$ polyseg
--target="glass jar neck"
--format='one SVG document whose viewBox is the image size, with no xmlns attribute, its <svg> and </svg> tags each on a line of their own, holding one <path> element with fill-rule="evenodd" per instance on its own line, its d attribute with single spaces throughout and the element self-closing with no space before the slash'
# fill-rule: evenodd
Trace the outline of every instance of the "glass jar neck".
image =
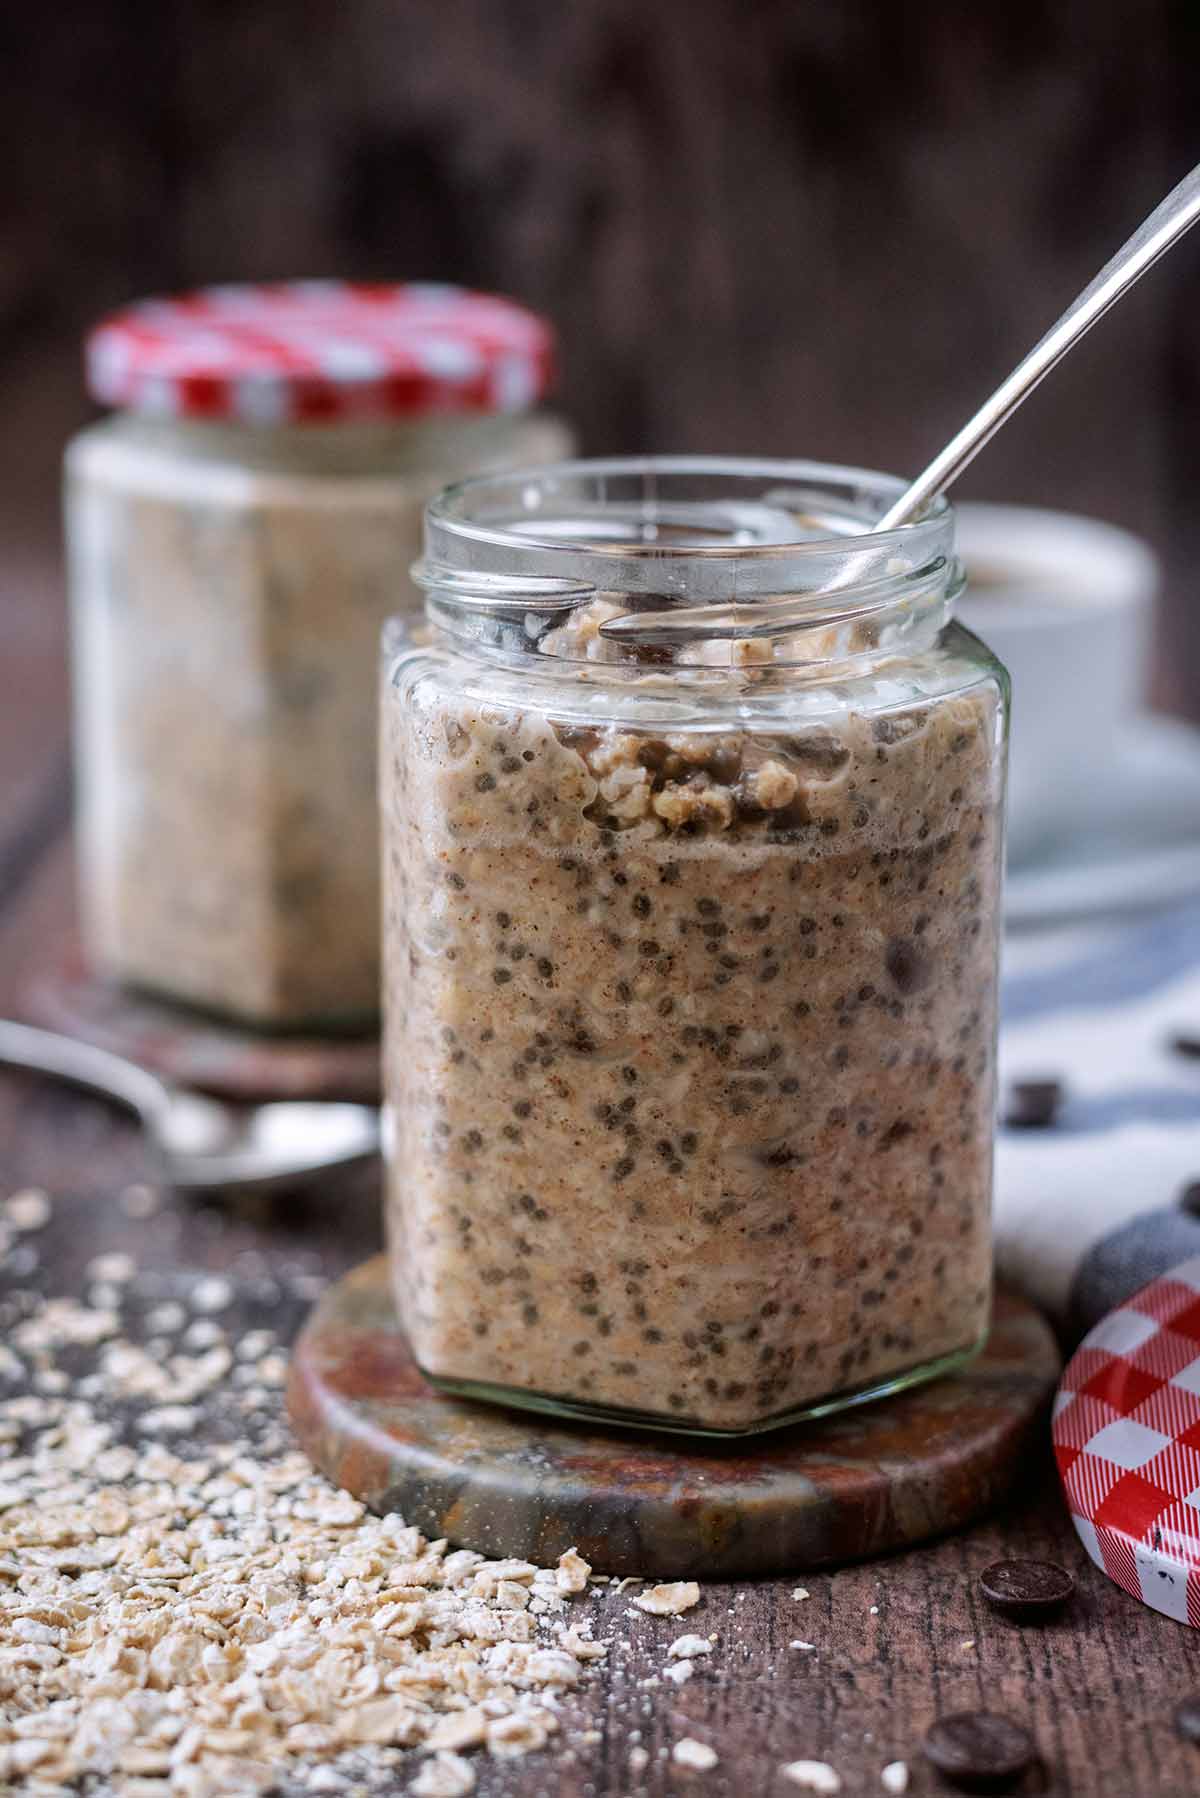
<svg viewBox="0 0 1200 1798">
<path fill-rule="evenodd" d="M 443 493 L 426 512 L 425 554 L 413 574 L 427 592 L 427 613 L 437 635 L 465 650 L 512 664 L 552 660 L 610 671 L 676 670 L 712 680 L 782 668 L 824 678 L 929 646 L 944 625 L 964 582 L 954 551 L 953 513 L 943 500 L 924 519 L 894 532 L 870 533 L 904 483 L 887 476 L 811 463 L 652 458 L 577 463 L 466 482 Z"/>
</svg>

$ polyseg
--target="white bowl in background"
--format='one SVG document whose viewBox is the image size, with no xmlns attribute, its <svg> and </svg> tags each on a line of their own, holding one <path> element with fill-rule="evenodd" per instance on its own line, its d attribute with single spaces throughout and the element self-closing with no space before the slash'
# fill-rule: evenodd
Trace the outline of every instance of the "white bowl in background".
<svg viewBox="0 0 1200 1798">
<path fill-rule="evenodd" d="M 1117 527 L 1088 518 L 1033 508 L 968 502 L 956 506 L 959 551 L 969 583 L 958 613 L 1009 669 L 1013 690 L 1008 842 L 1011 862 L 1028 860 L 1061 832 L 1101 816 L 1114 771 L 1119 733 L 1143 704 L 1153 608 L 1160 581 L 1157 557 L 1142 540 Z"/>
</svg>

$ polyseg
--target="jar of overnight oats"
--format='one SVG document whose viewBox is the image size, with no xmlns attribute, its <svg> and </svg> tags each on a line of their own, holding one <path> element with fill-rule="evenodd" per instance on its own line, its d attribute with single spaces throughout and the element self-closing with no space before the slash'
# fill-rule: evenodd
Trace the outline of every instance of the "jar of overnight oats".
<svg viewBox="0 0 1200 1798">
<path fill-rule="evenodd" d="M 214 290 L 135 305 L 105 321 L 88 340 L 88 375 L 94 398 L 121 411 L 75 438 L 66 457 L 66 523 L 73 624 L 82 928 L 90 961 L 101 974 L 262 1028 L 359 1028 L 377 1018 L 380 985 L 375 690 L 379 631 L 386 616 L 421 603 L 404 574 L 419 549 L 423 505 L 446 481 L 477 470 L 556 460 L 572 448 L 565 426 L 532 410 L 550 377 L 552 334 L 543 320 L 506 300 L 439 286 L 362 287 L 316 282 Z"/>
<path fill-rule="evenodd" d="M 399 623 L 386 635 L 382 717 L 385 1026 L 390 1248 L 398 1306 L 421 1370 L 449 1392 L 603 1420 L 713 1434 L 759 1431 L 881 1395 L 955 1367 L 979 1349 L 988 1328 L 991 1278 L 990 1210 L 1007 676 L 987 649 L 951 617 L 963 584 L 948 504 L 901 530 L 861 536 L 902 490 L 893 478 L 818 464 L 683 460 L 578 463 L 453 487 L 430 507 L 418 579 L 428 592 L 425 624 Z"/>
</svg>

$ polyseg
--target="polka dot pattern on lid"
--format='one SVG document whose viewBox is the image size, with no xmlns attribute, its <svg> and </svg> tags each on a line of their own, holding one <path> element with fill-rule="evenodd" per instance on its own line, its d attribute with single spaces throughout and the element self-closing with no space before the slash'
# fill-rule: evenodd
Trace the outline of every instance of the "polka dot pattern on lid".
<svg viewBox="0 0 1200 1798">
<path fill-rule="evenodd" d="M 103 404 L 159 418 L 195 418 L 267 426 L 344 420 L 525 411 L 545 393 L 553 373 L 554 337 L 548 321 L 510 300 L 447 285 L 301 281 L 289 283 L 212 287 L 174 297 L 141 300 L 101 320 L 86 340 L 88 390 Z"/>
</svg>

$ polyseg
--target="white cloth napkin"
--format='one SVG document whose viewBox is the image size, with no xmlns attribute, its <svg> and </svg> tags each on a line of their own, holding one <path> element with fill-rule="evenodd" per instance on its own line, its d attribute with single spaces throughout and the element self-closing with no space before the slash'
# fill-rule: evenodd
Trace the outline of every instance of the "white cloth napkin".
<svg viewBox="0 0 1200 1798">
<path fill-rule="evenodd" d="M 1002 1097 L 1013 1080 L 1053 1078 L 1063 1082 L 1064 1102 L 1060 1118 L 1051 1129 L 1001 1128 L 997 1147 L 995 1216 L 998 1272 L 1064 1324 L 1081 1328 L 1099 1314 L 1097 1306 L 1120 1302 L 1122 1281 L 1152 1277 L 1200 1245 L 1200 1222 L 1178 1208 L 1179 1194 L 1193 1181 L 1200 1181 L 1200 1059 L 1189 1059 L 1171 1046 L 1176 1033 L 1193 1033 L 1200 1048 L 1200 907 L 1135 925 L 1011 941 L 1006 950 L 1000 1064 Z"/>
</svg>

